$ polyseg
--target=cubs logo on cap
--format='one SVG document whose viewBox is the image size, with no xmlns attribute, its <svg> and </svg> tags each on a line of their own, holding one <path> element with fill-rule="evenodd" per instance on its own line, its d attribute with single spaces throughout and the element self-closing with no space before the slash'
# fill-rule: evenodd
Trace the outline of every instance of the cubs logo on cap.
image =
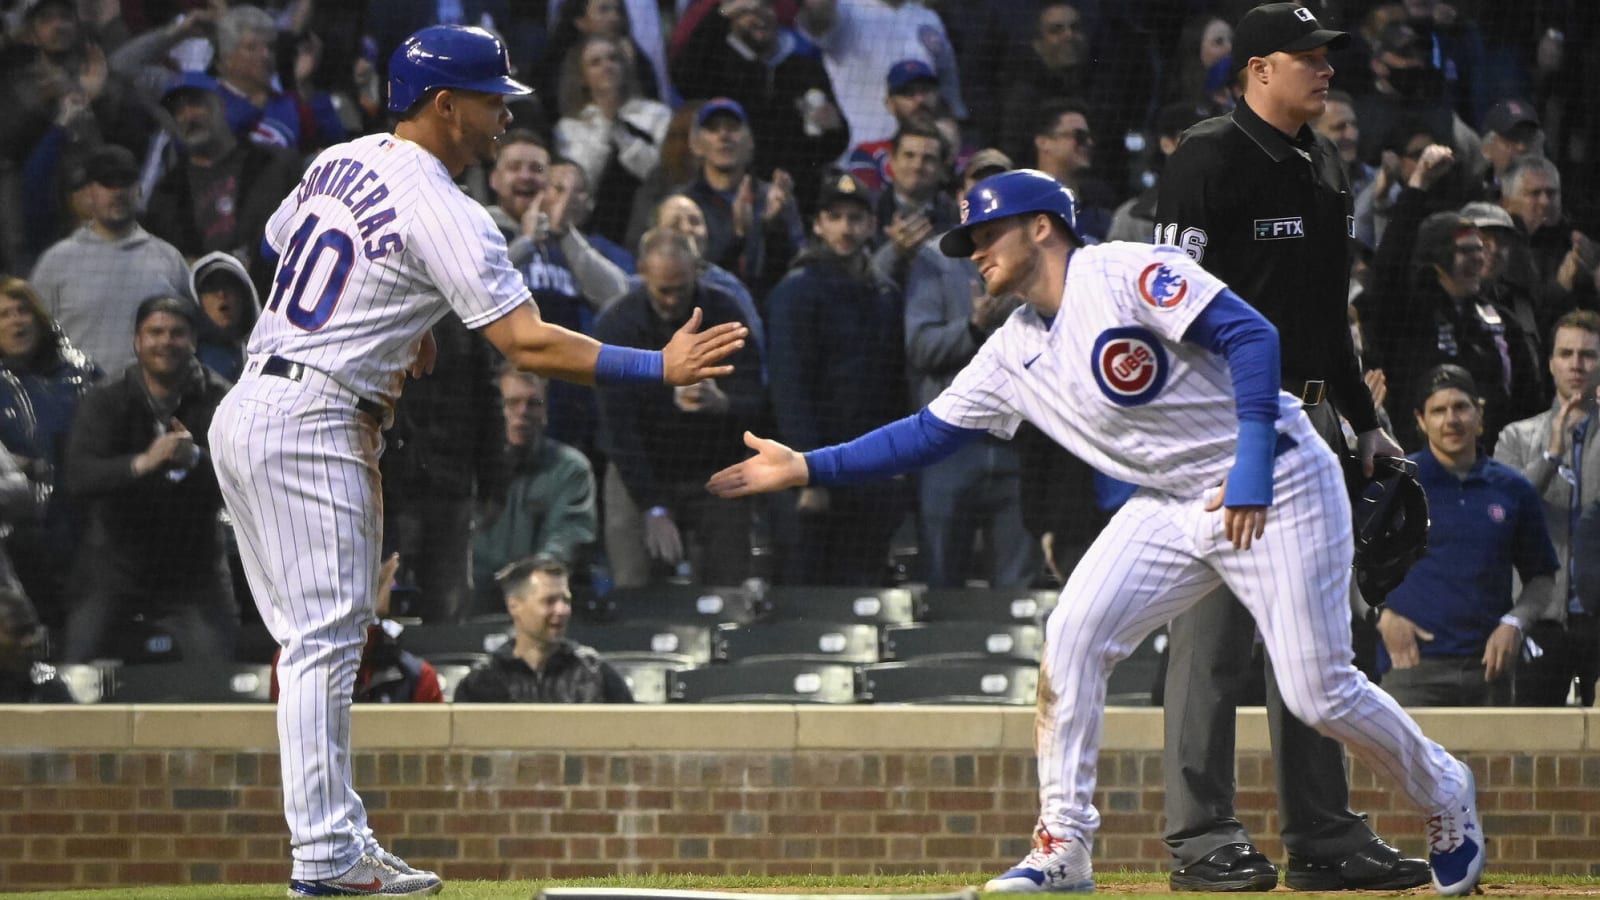
<svg viewBox="0 0 1600 900">
<path fill-rule="evenodd" d="M 1138 286 L 1141 299 L 1149 305 L 1158 309 L 1171 309 L 1182 303 L 1188 292 L 1187 280 L 1182 276 L 1165 264 L 1153 263 L 1144 269 L 1138 279 Z"/>
<path fill-rule="evenodd" d="M 1168 357 L 1158 337 L 1147 329 L 1135 327 L 1111 328 L 1101 334 L 1093 346 L 1091 366 L 1097 384 L 1107 399 L 1120 406 L 1129 407 L 1143 405 L 1154 399 L 1164 387 L 1170 370 Z"/>
</svg>

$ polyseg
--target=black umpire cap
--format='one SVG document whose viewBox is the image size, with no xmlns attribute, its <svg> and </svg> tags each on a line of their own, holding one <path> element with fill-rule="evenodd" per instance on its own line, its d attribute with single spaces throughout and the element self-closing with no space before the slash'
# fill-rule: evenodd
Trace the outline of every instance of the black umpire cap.
<svg viewBox="0 0 1600 900">
<path fill-rule="evenodd" d="M 1322 28 L 1312 11 L 1294 2 L 1276 2 L 1255 7 L 1243 16 L 1236 27 L 1233 40 L 1231 70 L 1235 73 L 1243 69 L 1251 58 L 1268 56 L 1274 52 L 1301 52 L 1324 46 L 1339 50 L 1350 43 L 1350 36 L 1345 32 Z"/>
</svg>

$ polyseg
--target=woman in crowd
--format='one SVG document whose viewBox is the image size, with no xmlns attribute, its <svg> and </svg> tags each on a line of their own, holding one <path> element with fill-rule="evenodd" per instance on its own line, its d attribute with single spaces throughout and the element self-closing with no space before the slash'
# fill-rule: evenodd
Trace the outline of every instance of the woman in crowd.
<svg viewBox="0 0 1600 900">
<path fill-rule="evenodd" d="M 622 43 L 625 64 L 637 79 L 637 95 L 660 99 L 660 86 L 652 62 L 632 36 L 632 24 L 624 0 L 566 0 L 561 5 L 545 56 L 550 73 L 546 86 L 546 95 L 559 96 L 562 62 L 573 49 L 590 36 L 605 36 L 614 38 Z"/>
<path fill-rule="evenodd" d="M 555 127 L 555 141 L 558 154 L 582 166 L 595 199 L 590 228 L 619 244 L 624 244 L 634 194 L 658 167 L 671 113 L 666 104 L 640 96 L 637 78 L 628 64 L 623 42 L 605 35 L 588 35 L 569 52 L 563 64 L 558 97 L 562 116 Z"/>
<path fill-rule="evenodd" d="M 41 514 L 32 521 L 16 522 L 6 543 L 22 586 L 52 630 L 58 630 L 64 618 L 63 598 L 64 582 L 76 544 L 76 521 L 61 498 L 60 481 L 68 435 L 81 398 L 101 373 L 84 354 L 73 348 L 49 317 L 36 293 L 24 280 L 0 276 L 0 443 L 10 452 L 29 479 Z"/>
</svg>

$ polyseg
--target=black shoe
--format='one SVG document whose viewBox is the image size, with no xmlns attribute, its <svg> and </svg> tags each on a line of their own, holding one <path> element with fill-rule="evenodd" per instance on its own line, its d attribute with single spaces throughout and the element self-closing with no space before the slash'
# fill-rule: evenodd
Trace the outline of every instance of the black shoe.
<svg viewBox="0 0 1600 900">
<path fill-rule="evenodd" d="M 1400 851 L 1377 837 L 1372 842 L 1354 853 L 1339 860 L 1317 860 L 1290 855 L 1286 882 L 1291 889 L 1301 891 L 1372 890 L 1403 890 L 1428 884 L 1432 878 L 1428 861 L 1418 858 L 1404 858 Z"/>
<path fill-rule="evenodd" d="M 1260 892 L 1273 890 L 1278 882 L 1278 871 L 1276 866 L 1250 843 L 1241 842 L 1225 845 L 1196 862 L 1176 870 L 1169 876 L 1169 885 L 1172 891 L 1226 892 Z"/>
</svg>

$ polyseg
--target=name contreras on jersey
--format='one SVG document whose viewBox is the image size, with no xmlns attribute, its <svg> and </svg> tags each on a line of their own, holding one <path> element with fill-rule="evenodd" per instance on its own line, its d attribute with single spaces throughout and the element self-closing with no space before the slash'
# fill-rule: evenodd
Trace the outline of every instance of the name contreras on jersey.
<svg viewBox="0 0 1600 900">
<path fill-rule="evenodd" d="M 302 205 L 313 197 L 328 196 L 343 202 L 357 222 L 366 257 L 370 260 L 377 260 L 403 248 L 404 242 L 400 235 L 391 233 L 378 236 L 374 241 L 374 233 L 397 219 L 393 207 L 386 207 L 376 212 L 371 211 L 390 196 L 388 186 L 378 182 L 380 177 L 376 171 L 365 168 L 361 162 L 347 158 L 338 158 L 312 169 L 302 178 L 297 195 L 297 202 Z"/>
</svg>

